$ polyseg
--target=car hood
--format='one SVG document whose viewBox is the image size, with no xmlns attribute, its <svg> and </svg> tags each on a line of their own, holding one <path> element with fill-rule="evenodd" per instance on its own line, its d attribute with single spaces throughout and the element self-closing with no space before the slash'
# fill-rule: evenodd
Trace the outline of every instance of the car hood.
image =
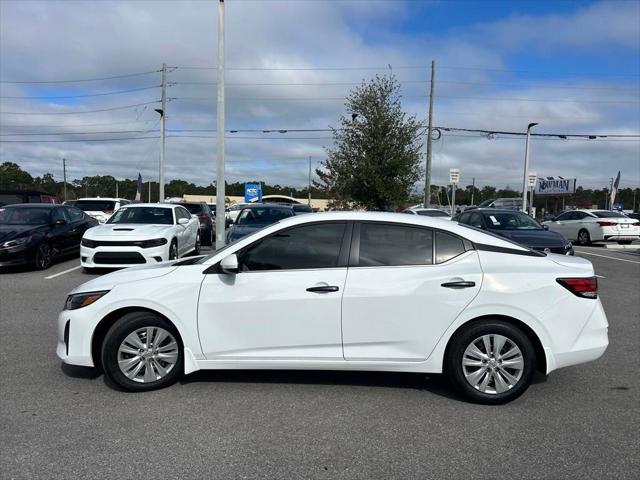
<svg viewBox="0 0 640 480">
<path fill-rule="evenodd" d="M 4 224 L 0 226 L 0 243 L 12 240 L 16 238 L 29 235 L 35 233 L 39 233 L 46 230 L 47 227 L 42 225 L 18 225 Z"/>
<path fill-rule="evenodd" d="M 116 286 L 126 283 L 149 279 L 167 275 L 177 268 L 176 264 L 182 262 L 184 259 L 158 263 L 131 267 L 109 273 L 93 279 L 80 285 L 71 291 L 70 294 L 95 291 L 110 290 Z"/>
<path fill-rule="evenodd" d="M 559 233 L 547 230 L 490 230 L 491 232 L 509 239 L 517 243 L 531 247 L 558 247 L 563 246 L 570 242 Z"/>
<path fill-rule="evenodd" d="M 156 238 L 165 234 L 173 225 L 153 224 L 103 224 L 87 230 L 84 236 L 88 239 L 102 240 L 106 240 L 111 238 L 116 239 L 120 239 L 123 237 L 134 237 L 138 239 L 147 239 Z"/>
</svg>

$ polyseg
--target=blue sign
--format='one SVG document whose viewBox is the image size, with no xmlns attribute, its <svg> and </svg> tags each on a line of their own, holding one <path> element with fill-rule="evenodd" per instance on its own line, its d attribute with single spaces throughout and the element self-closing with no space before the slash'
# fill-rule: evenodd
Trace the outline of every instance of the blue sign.
<svg viewBox="0 0 640 480">
<path fill-rule="evenodd" d="M 624 207 L 623 203 L 619 202 L 621 203 L 614 203 L 613 205 L 613 209 L 616 210 L 623 210 L 624 208 Z"/>
<path fill-rule="evenodd" d="M 256 201 L 259 202 L 262 200 L 262 193 L 261 184 L 249 183 L 245 183 L 245 191 L 244 202 L 248 203 Z"/>
</svg>

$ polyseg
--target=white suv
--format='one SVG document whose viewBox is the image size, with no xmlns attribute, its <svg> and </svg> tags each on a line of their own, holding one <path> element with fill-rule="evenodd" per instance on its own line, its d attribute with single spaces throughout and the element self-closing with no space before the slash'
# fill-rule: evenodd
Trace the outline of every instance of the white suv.
<svg viewBox="0 0 640 480">
<path fill-rule="evenodd" d="M 121 198 L 95 197 L 97 198 L 80 198 L 75 204 L 76 207 L 84 211 L 88 215 L 96 219 L 102 224 L 106 222 L 114 212 L 118 210 L 120 207 L 132 203 L 128 200 Z"/>
</svg>

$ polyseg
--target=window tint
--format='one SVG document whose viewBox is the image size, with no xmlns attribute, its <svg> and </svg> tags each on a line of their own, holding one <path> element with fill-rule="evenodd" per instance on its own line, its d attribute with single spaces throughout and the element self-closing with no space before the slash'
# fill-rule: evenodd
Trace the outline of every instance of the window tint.
<svg viewBox="0 0 640 480">
<path fill-rule="evenodd" d="M 465 252 L 465 248 L 462 240 L 455 236 L 442 232 L 436 232 L 436 263 L 443 263 Z"/>
<path fill-rule="evenodd" d="M 285 218 L 293 216 L 294 214 L 293 210 L 287 208 L 275 207 L 261 207 L 257 208 L 253 207 L 243 209 L 236 220 L 236 224 L 241 225 L 267 225 L 275 223 Z"/>
<path fill-rule="evenodd" d="M 173 221 L 172 208 L 155 207 L 122 207 L 106 222 L 109 224 L 156 224 L 171 225 L 175 223 Z"/>
<path fill-rule="evenodd" d="M 563 221 L 569 220 L 573 212 L 567 212 L 560 214 L 556 219 L 556 220 Z"/>
<path fill-rule="evenodd" d="M 333 223 L 310 225 L 288 229 L 265 239 L 250 247 L 241 256 L 240 261 L 243 271 L 325 268 L 337 267 L 338 263 L 340 250 L 345 230 L 345 223 Z"/>
<path fill-rule="evenodd" d="M 71 220 L 72 221 L 78 221 L 83 219 L 84 217 L 84 213 L 80 210 L 78 208 L 72 207 L 65 207 L 65 209 L 67 213 Z"/>
<path fill-rule="evenodd" d="M 110 201 L 106 200 L 105 201 L 99 200 L 80 200 L 76 203 L 76 207 L 77 207 L 84 211 L 94 211 L 113 212 L 116 206 L 114 201 Z"/>
<path fill-rule="evenodd" d="M 70 218 L 67 212 L 65 212 L 66 208 L 54 208 L 52 213 L 51 222 L 55 222 L 59 220 L 64 220 L 68 222 L 70 221 Z"/>
<path fill-rule="evenodd" d="M 601 218 L 626 218 L 624 217 L 626 216 L 619 212 L 613 211 L 595 211 L 597 212 L 593 212 L 596 217 Z"/>
<path fill-rule="evenodd" d="M 437 217 L 449 217 L 449 216 L 446 212 L 438 210 L 419 210 L 418 209 L 417 214 L 422 216 Z"/>
<path fill-rule="evenodd" d="M 180 218 L 191 219 L 191 215 L 188 210 L 187 210 L 183 207 L 179 207 L 176 209 L 177 217 L 178 218 Z"/>
<path fill-rule="evenodd" d="M 0 208 L 0 224 L 25 225 L 44 225 L 50 223 L 51 219 L 51 208 L 31 208 L 9 207 L 7 208 Z"/>
<path fill-rule="evenodd" d="M 188 204 L 183 204 L 183 207 L 187 209 L 191 214 L 197 214 L 202 212 L 203 210 L 202 204 L 192 203 Z"/>
<path fill-rule="evenodd" d="M 477 228 L 482 228 L 483 226 L 483 221 L 481 215 L 477 213 L 473 213 L 469 221 L 469 225 L 470 225 Z"/>
<path fill-rule="evenodd" d="M 433 261 L 433 232 L 427 229 L 397 225 L 362 223 L 360 230 L 359 266 L 389 266 L 412 265 L 430 265 Z"/>
<path fill-rule="evenodd" d="M 464 213 L 460 215 L 459 214 L 457 221 L 460 223 L 469 224 L 469 222 L 471 214 L 469 213 Z"/>
<path fill-rule="evenodd" d="M 587 213 L 583 212 L 573 212 L 572 220 L 581 220 L 588 217 L 590 216 Z"/>
</svg>

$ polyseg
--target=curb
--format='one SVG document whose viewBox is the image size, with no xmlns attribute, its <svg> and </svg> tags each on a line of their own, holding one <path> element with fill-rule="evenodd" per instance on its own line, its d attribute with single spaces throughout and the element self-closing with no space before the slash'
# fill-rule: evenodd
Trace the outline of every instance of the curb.
<svg viewBox="0 0 640 480">
<path fill-rule="evenodd" d="M 606 243 L 605 248 L 613 250 L 628 250 L 635 251 L 640 250 L 640 245 L 619 245 L 607 244 Z"/>
</svg>

